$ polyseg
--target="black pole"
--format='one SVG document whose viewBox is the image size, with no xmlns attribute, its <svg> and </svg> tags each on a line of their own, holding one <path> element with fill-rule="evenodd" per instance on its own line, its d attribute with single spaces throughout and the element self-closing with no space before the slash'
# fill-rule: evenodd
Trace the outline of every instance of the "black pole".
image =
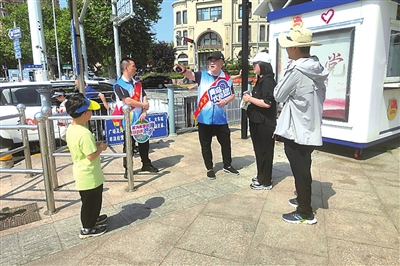
<svg viewBox="0 0 400 266">
<path fill-rule="evenodd" d="M 249 34 L 248 30 L 249 26 L 249 12 L 251 9 L 251 3 L 247 0 L 242 0 L 242 49 L 241 53 L 242 65 L 242 91 L 241 89 L 242 95 L 248 88 L 248 58 L 249 52 L 248 38 Z M 248 133 L 248 126 L 247 117 L 244 109 L 241 109 L 241 139 L 247 139 Z"/>
</svg>

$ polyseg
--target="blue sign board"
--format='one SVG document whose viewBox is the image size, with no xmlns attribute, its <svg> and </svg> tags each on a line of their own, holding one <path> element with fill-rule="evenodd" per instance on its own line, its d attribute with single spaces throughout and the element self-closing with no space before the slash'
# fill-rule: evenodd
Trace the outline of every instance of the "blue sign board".
<svg viewBox="0 0 400 266">
<path fill-rule="evenodd" d="M 15 27 L 17 28 L 10 29 L 8 30 L 8 34 L 9 38 L 14 40 L 17 39 L 21 38 L 22 36 L 21 31 L 19 27 Z"/>
<path fill-rule="evenodd" d="M 151 139 L 158 138 L 167 137 L 168 135 L 168 123 L 167 125 L 168 120 L 167 117 L 168 119 L 167 113 L 154 113 L 150 114 L 147 114 L 146 119 L 149 122 L 154 122 L 154 129 Z"/>
<path fill-rule="evenodd" d="M 167 137 L 168 135 L 167 113 L 154 113 L 146 115 L 146 121 L 154 123 L 154 130 L 152 135 L 149 139 Z M 124 132 L 118 127 L 114 126 L 112 120 L 105 120 L 106 137 L 106 141 L 109 146 L 120 144 L 124 143 Z"/>
<path fill-rule="evenodd" d="M 22 57 L 20 45 L 20 43 L 19 39 L 13 39 L 14 45 L 15 60 L 16 59 L 21 59 Z"/>
<path fill-rule="evenodd" d="M 43 68 L 42 65 L 28 64 L 24 64 L 24 69 L 41 69 Z"/>
<path fill-rule="evenodd" d="M 74 60 L 74 71 L 76 78 L 79 74 L 79 68 L 78 52 L 76 32 L 74 21 L 72 18 L 70 26 L 71 31 L 72 43 L 72 56 Z"/>
</svg>

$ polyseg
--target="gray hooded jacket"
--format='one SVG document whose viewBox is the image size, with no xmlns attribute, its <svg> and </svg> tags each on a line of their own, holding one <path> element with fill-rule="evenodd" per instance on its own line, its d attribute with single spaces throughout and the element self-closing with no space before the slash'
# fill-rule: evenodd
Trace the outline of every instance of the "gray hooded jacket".
<svg viewBox="0 0 400 266">
<path fill-rule="evenodd" d="M 325 99 L 326 87 L 324 83 L 329 73 L 320 63 L 316 56 L 312 56 L 308 58 L 301 58 L 293 62 L 286 71 L 282 79 L 277 85 L 274 90 L 274 96 L 277 102 L 283 103 L 284 105 L 278 120 L 275 134 L 294 141 L 299 144 L 303 145 L 322 146 L 322 136 L 321 132 L 323 103 Z"/>
</svg>

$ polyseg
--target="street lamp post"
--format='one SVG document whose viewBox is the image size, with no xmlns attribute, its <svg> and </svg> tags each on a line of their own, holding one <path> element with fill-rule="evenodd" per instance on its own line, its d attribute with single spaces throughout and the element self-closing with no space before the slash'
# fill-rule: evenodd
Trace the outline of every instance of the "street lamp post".
<svg viewBox="0 0 400 266">
<path fill-rule="evenodd" d="M 242 94 L 248 90 L 248 54 L 249 56 L 248 47 L 248 39 L 249 33 L 248 29 L 249 25 L 249 10 L 251 10 L 251 5 L 252 3 L 247 0 L 242 0 L 242 80 L 247 81 L 242 83 Z M 247 117 L 245 112 L 242 108 L 241 121 L 241 139 L 247 139 L 248 130 L 248 126 Z"/>
<path fill-rule="evenodd" d="M 57 36 L 56 18 L 55 13 L 55 6 L 54 1 L 56 0 L 52 0 L 52 2 L 53 17 L 54 25 L 55 38 L 56 46 L 56 50 L 57 60 L 58 74 L 58 78 L 61 79 L 61 69 L 59 55 L 58 39 Z"/>
</svg>

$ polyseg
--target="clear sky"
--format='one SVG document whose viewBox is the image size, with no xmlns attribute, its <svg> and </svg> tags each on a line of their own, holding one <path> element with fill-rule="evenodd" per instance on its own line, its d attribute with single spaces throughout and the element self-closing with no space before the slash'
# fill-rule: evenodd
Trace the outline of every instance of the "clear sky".
<svg viewBox="0 0 400 266">
<path fill-rule="evenodd" d="M 157 34 L 156 36 L 156 40 L 169 42 L 173 41 L 174 37 L 173 35 L 174 19 L 172 4 L 175 0 L 163 0 L 163 2 L 161 6 L 161 10 L 160 15 L 162 17 L 158 22 L 153 28 L 155 33 Z"/>
<path fill-rule="evenodd" d="M 175 0 L 163 0 L 163 2 L 161 6 L 161 10 L 160 14 L 161 18 L 155 26 L 154 24 L 153 30 L 156 34 L 156 39 L 160 41 L 164 41 L 169 42 L 173 41 L 174 37 L 173 35 L 174 17 L 173 13 L 172 4 Z M 60 0 L 60 7 L 67 7 L 67 0 Z"/>
</svg>

